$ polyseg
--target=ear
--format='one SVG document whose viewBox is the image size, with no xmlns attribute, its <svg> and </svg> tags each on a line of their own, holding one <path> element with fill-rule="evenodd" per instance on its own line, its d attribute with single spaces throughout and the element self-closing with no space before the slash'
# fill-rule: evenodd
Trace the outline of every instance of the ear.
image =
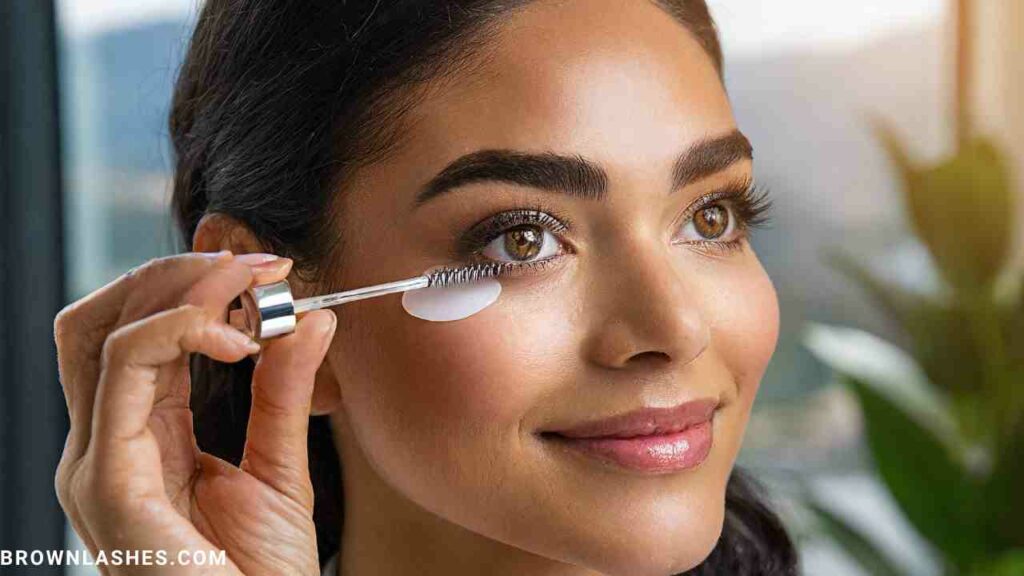
<svg viewBox="0 0 1024 576">
<path fill-rule="evenodd" d="M 254 253 L 264 251 L 264 247 L 249 227 L 237 220 L 225 214 L 211 213 L 203 216 L 198 224 L 193 239 L 193 250 L 197 252 L 213 252 L 221 250 L 229 250 L 236 254 Z"/>
<path fill-rule="evenodd" d="M 213 252 L 221 250 L 229 250 L 236 254 L 264 252 L 266 249 L 249 227 L 237 220 L 222 214 L 213 213 L 205 215 L 200 221 L 193 238 L 193 250 L 199 252 Z M 337 410 L 341 403 L 340 387 L 328 363 L 326 361 L 317 369 L 311 408 L 311 415 L 331 413 Z M 308 286 L 292 274 L 288 279 L 296 298 L 308 294 L 312 287 Z"/>
</svg>

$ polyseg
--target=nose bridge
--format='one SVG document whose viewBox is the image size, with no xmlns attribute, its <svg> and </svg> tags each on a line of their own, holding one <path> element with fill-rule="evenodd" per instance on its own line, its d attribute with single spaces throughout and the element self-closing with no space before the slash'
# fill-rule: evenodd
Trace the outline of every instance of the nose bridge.
<svg viewBox="0 0 1024 576">
<path fill-rule="evenodd" d="M 620 239 L 615 250 L 601 250 L 606 255 L 601 262 L 594 263 L 602 269 L 594 276 L 589 296 L 598 308 L 595 318 L 596 323 L 589 339 L 589 354 L 592 360 L 607 367 L 624 368 L 633 363 L 656 361 L 681 365 L 688 363 L 701 354 L 709 343 L 710 327 L 706 321 L 698 284 L 684 274 L 671 252 L 672 247 L 663 245 L 656 239 L 632 233 L 628 240 Z"/>
</svg>

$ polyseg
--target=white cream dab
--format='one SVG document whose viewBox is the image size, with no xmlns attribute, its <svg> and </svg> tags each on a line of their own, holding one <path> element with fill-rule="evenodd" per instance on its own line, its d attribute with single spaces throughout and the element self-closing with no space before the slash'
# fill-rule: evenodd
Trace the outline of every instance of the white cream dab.
<svg viewBox="0 0 1024 576">
<path fill-rule="evenodd" d="M 431 321 L 449 321 L 462 319 L 477 313 L 496 301 L 501 291 L 501 284 L 496 278 L 484 278 L 467 284 L 448 287 L 431 287 L 403 292 L 402 307 L 412 316 Z"/>
</svg>

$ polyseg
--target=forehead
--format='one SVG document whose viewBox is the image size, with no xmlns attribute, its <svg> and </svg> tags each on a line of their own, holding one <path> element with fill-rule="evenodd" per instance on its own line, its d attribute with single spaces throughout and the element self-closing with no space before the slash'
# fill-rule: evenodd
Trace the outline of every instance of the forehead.
<svg viewBox="0 0 1024 576">
<path fill-rule="evenodd" d="M 542 0 L 528 4 L 503 20 L 492 39 L 485 63 L 428 94 L 413 112 L 406 144 L 416 150 L 415 156 L 439 166 L 462 153 L 487 147 L 577 153 L 600 162 L 648 164 L 657 157 L 668 159 L 689 143 L 711 134 L 725 133 L 735 126 L 730 107 L 712 60 L 684 26 L 648 0 Z"/>
</svg>

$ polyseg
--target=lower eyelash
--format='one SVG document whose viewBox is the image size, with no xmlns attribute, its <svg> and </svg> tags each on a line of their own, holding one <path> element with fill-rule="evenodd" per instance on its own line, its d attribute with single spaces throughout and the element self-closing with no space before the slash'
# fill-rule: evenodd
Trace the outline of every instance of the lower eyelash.
<svg viewBox="0 0 1024 576">
<path fill-rule="evenodd" d="M 697 246 L 699 250 L 707 252 L 724 253 L 730 253 L 742 250 L 747 236 L 745 230 L 740 236 L 733 240 L 727 241 L 716 241 L 710 240 L 696 241 L 685 243 L 691 246 Z"/>
<path fill-rule="evenodd" d="M 513 277 L 522 273 L 543 270 L 554 264 L 556 260 L 565 254 L 560 254 L 539 260 L 529 261 L 501 261 L 495 276 L 502 277 Z M 482 259 L 476 262 L 470 261 L 470 265 L 478 263 L 492 263 L 493 261 L 486 259 Z"/>
<path fill-rule="evenodd" d="M 738 234 L 735 239 L 727 241 L 703 240 L 686 243 L 705 252 L 722 254 L 741 251 L 749 238 L 751 229 L 768 226 L 771 221 L 772 200 L 769 189 L 749 181 L 708 195 L 696 202 L 694 207 L 689 210 L 691 217 L 695 211 L 719 201 L 724 201 L 730 206 L 737 221 Z M 515 209 L 499 213 L 482 222 L 488 222 L 494 235 L 486 231 L 460 240 L 463 259 L 472 263 L 493 263 L 490 259 L 481 256 L 481 252 L 488 243 L 516 225 L 523 224 L 534 224 L 546 229 L 561 240 L 561 234 L 573 226 L 568 218 L 546 206 L 538 204 L 527 208 Z M 541 260 L 529 261 L 503 261 L 496 276 L 512 276 L 526 271 L 544 270 L 565 254 L 561 253 Z"/>
<path fill-rule="evenodd" d="M 518 272 L 531 271 L 538 271 L 546 269 L 554 263 L 556 259 L 560 258 L 563 255 L 557 255 L 540 260 L 521 262 L 508 262 L 508 266 L 503 269 L 504 275 L 512 275 Z"/>
</svg>

